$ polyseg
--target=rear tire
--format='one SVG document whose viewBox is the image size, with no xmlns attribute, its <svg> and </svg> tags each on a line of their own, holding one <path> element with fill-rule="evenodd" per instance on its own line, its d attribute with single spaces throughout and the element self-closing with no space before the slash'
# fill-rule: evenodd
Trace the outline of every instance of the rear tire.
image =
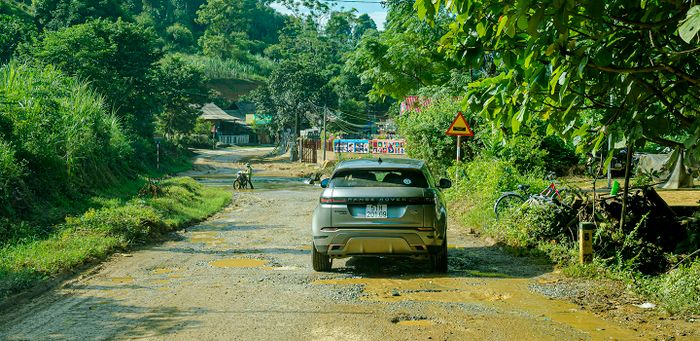
<svg viewBox="0 0 700 341">
<path fill-rule="evenodd" d="M 438 250 L 431 258 L 434 273 L 441 273 L 443 274 L 448 272 L 448 257 L 447 240 L 445 239 L 442 246 Z"/>
<path fill-rule="evenodd" d="M 321 253 L 317 251 L 316 247 L 312 243 L 312 266 L 315 271 L 322 272 L 326 272 L 332 270 L 332 259 L 326 254 Z"/>
</svg>

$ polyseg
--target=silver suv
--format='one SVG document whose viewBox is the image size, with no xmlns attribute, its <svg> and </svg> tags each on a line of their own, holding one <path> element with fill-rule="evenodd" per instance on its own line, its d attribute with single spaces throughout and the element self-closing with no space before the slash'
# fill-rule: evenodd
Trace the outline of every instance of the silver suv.
<svg viewBox="0 0 700 341">
<path fill-rule="evenodd" d="M 313 237 L 312 264 L 315 271 L 330 271 L 333 259 L 354 256 L 408 256 L 429 257 L 434 271 L 445 273 L 447 269 L 446 208 L 441 189 L 450 188 L 451 182 L 446 179 L 435 181 L 423 160 L 387 158 L 350 160 L 339 163 L 330 178 L 322 180 L 321 185 L 324 189 L 313 215 L 312 230 Z"/>
</svg>

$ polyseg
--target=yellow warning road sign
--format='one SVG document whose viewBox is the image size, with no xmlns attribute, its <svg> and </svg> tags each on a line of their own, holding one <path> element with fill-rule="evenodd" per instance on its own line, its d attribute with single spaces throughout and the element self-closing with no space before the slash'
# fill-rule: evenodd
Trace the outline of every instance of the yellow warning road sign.
<svg viewBox="0 0 700 341">
<path fill-rule="evenodd" d="M 467 122 L 462 113 L 463 112 L 458 112 L 457 117 L 453 121 L 449 128 L 446 132 L 447 135 L 454 136 L 474 136 L 474 133 Z"/>
</svg>

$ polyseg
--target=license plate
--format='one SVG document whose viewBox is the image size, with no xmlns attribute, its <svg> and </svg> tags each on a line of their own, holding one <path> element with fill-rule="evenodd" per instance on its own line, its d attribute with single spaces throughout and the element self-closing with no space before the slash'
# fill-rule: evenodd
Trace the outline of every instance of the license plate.
<svg viewBox="0 0 700 341">
<path fill-rule="evenodd" d="M 366 208 L 366 218 L 387 218 L 387 205 L 367 205 Z"/>
</svg>

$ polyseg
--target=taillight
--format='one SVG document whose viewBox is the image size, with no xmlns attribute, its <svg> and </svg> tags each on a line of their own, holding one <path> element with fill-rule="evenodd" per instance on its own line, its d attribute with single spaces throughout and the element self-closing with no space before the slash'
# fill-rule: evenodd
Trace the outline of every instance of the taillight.
<svg viewBox="0 0 700 341">
<path fill-rule="evenodd" d="M 337 204 L 338 203 L 345 203 L 347 202 L 346 198 L 339 198 L 325 197 L 321 197 L 320 200 L 321 203 Z"/>
</svg>

